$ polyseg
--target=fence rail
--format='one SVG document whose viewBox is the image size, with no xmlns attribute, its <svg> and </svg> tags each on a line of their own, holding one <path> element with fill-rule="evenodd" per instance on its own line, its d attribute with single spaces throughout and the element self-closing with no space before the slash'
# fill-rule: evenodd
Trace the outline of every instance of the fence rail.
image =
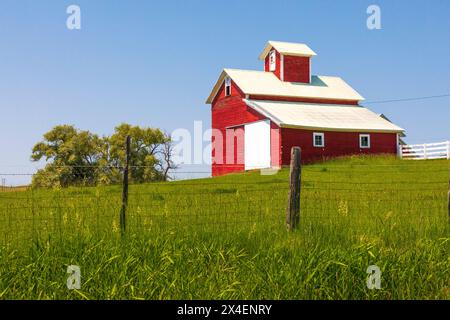
<svg viewBox="0 0 450 320">
<path fill-rule="evenodd" d="M 421 144 L 407 145 L 401 146 L 401 156 L 403 159 L 412 160 L 441 159 L 450 159 L 450 141 L 444 141 L 446 142 L 437 143 Z"/>
</svg>

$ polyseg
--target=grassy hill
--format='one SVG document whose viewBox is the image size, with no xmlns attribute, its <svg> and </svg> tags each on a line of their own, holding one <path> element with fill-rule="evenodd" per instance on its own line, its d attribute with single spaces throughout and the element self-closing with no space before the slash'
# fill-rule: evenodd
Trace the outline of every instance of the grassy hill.
<svg viewBox="0 0 450 320">
<path fill-rule="evenodd" d="M 119 227 L 121 192 L 120 186 L 42 190 L 0 193 L 0 299 L 333 299 L 450 299 L 450 238 L 447 205 L 449 161 L 404 161 L 389 157 L 350 157 L 303 167 L 300 228 L 292 233 L 287 233 L 284 222 L 288 191 L 288 171 L 284 169 L 275 175 L 261 175 L 258 171 L 215 178 L 130 186 L 130 194 L 126 237 L 121 237 Z M 367 268 L 370 264 L 379 266 L 382 272 L 381 290 L 370 290 L 366 288 Z M 67 290 L 67 265 L 80 265 L 82 279 L 81 290 Z"/>
</svg>

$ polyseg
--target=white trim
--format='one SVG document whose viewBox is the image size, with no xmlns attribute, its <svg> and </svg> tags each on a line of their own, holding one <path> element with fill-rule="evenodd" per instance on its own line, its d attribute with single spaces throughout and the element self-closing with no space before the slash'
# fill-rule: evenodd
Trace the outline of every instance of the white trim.
<svg viewBox="0 0 450 320">
<path fill-rule="evenodd" d="M 224 127 L 226 128 L 224 129 L 230 129 L 243 126 L 250 124 L 251 124 L 264 121 L 272 121 L 268 118 L 264 118 L 264 119 L 254 121 L 246 122 L 234 125 Z"/>
<path fill-rule="evenodd" d="M 318 130 L 326 132 L 361 132 L 361 131 L 373 133 L 389 133 L 394 134 L 398 131 L 382 130 L 373 129 L 359 128 L 350 128 L 352 129 L 344 128 L 323 127 L 315 126 L 294 125 L 283 123 L 281 122 L 279 126 L 283 128 L 301 129 L 310 130 Z M 272 121 L 276 123 L 274 119 Z M 270 114 L 266 112 L 265 114 Z M 257 110 L 258 112 L 263 113 L 261 112 Z"/>
<path fill-rule="evenodd" d="M 273 49 L 269 51 L 269 72 L 276 71 L 276 64 L 277 60 L 276 59 L 276 51 L 277 50 Z M 272 57 L 273 59 L 273 64 L 272 61 Z"/>
<path fill-rule="evenodd" d="M 325 137 L 323 132 L 313 132 L 313 147 L 317 147 L 324 148 L 325 146 Z M 321 137 L 322 143 L 321 145 L 317 145 L 316 142 L 316 137 Z"/>
<path fill-rule="evenodd" d="M 396 140 L 397 152 L 397 156 L 400 158 L 402 158 L 402 148 L 400 144 L 400 135 L 398 132 L 396 135 Z"/>
<path fill-rule="evenodd" d="M 370 134 L 360 134 L 359 137 L 359 145 L 361 149 L 370 149 L 371 147 L 371 139 Z M 369 138 L 368 139 L 368 146 L 363 146 L 361 142 L 363 141 L 361 139 L 365 137 Z"/>
<path fill-rule="evenodd" d="M 311 60 L 312 60 L 310 56 L 309 59 L 309 83 L 313 82 L 312 81 L 312 75 L 311 64 Z"/>
</svg>

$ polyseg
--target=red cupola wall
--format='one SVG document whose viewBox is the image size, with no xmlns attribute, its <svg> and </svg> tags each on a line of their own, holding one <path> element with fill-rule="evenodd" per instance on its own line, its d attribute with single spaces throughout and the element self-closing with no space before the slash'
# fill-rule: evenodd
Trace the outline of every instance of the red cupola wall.
<svg viewBox="0 0 450 320">
<path fill-rule="evenodd" d="M 311 57 L 305 56 L 300 56 L 288 55 L 280 54 L 276 49 L 272 48 L 265 58 L 264 65 L 264 71 L 269 72 L 273 72 L 280 80 L 288 82 L 306 83 L 310 83 L 311 79 Z M 271 61 L 271 52 L 275 52 L 273 54 L 275 58 L 274 68 L 270 69 Z"/>
</svg>

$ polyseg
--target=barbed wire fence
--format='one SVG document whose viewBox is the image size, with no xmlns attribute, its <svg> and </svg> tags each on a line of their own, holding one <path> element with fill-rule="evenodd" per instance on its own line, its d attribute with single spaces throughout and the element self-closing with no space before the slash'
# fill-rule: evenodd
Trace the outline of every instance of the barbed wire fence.
<svg viewBox="0 0 450 320">
<path fill-rule="evenodd" d="M 369 229 L 375 232 L 395 232 L 398 224 L 406 219 L 411 222 L 411 230 L 422 230 L 426 232 L 436 227 L 434 222 L 450 219 L 450 194 L 448 166 L 426 166 L 389 164 L 357 165 L 327 164 L 301 167 L 299 159 L 293 159 L 289 175 L 286 171 L 275 175 L 260 175 L 256 172 L 243 179 L 231 176 L 214 179 L 207 179 L 166 182 L 161 181 L 144 184 L 127 184 L 128 176 L 136 168 L 132 166 L 116 167 L 122 170 L 123 185 L 83 186 L 51 189 L 27 187 L 17 188 L 4 186 L 3 179 L 0 197 L 0 228 L 2 236 L 0 240 L 4 245 L 11 245 L 17 242 L 36 239 L 58 239 L 128 235 L 149 232 L 157 234 L 184 233 L 227 232 L 251 234 L 261 228 L 267 231 L 280 232 L 287 227 L 291 230 L 298 229 L 320 232 L 323 228 L 349 228 L 356 231 Z M 0 177 L 23 175 L 31 176 L 35 173 L 0 172 Z M 94 170 L 105 170 L 103 166 Z"/>
</svg>

